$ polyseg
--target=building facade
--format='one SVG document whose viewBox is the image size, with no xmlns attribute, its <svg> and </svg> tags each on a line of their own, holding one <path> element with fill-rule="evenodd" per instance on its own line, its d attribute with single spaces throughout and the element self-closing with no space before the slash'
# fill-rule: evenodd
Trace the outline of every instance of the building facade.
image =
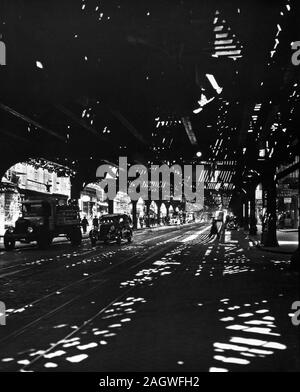
<svg viewBox="0 0 300 392">
<path fill-rule="evenodd" d="M 22 201 L 28 199 L 43 199 L 49 196 L 54 196 L 61 200 L 67 201 L 70 197 L 71 184 L 70 177 L 60 177 L 55 171 L 51 171 L 46 168 L 38 168 L 32 164 L 24 163 L 18 163 L 10 168 L 2 179 L 0 191 L 0 235 L 2 237 L 7 227 L 14 225 L 20 214 L 20 206 Z"/>
<path fill-rule="evenodd" d="M 293 229 L 297 229 L 299 225 L 299 169 L 297 169 L 282 178 L 278 182 L 277 194 L 278 200 L 278 227 L 281 228 Z M 282 172 L 288 167 L 284 166 L 281 166 L 278 171 Z M 296 157 L 295 162 L 293 163 L 294 167 L 299 161 L 299 157 Z"/>
</svg>

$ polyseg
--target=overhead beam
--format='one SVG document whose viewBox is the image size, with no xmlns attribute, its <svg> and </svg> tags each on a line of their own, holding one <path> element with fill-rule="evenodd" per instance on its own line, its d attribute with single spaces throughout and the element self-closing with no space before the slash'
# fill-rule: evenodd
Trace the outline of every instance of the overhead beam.
<svg viewBox="0 0 300 392">
<path fill-rule="evenodd" d="M 10 132 L 1 128 L 0 131 L 0 133 L 10 138 L 12 138 L 21 142 L 24 143 L 28 144 L 29 143 L 28 139 L 25 138 L 21 136 L 17 135 L 12 132 Z"/>
<path fill-rule="evenodd" d="M 264 123 L 261 135 L 262 138 L 266 138 L 268 136 L 272 125 L 276 119 L 276 115 L 279 111 L 280 109 L 279 105 L 272 105 L 268 113 L 265 123 Z"/>
<path fill-rule="evenodd" d="M 250 122 L 251 118 L 252 103 L 247 102 L 244 107 L 243 109 L 243 113 L 242 118 L 240 130 L 238 137 L 238 152 L 240 152 L 242 147 L 244 147 L 246 139 L 246 137 Z"/>
<path fill-rule="evenodd" d="M 79 117 L 76 115 L 71 111 L 62 105 L 56 105 L 56 108 L 63 113 L 68 117 L 73 120 L 73 122 L 79 125 L 83 128 L 90 132 L 93 135 L 99 139 L 108 143 L 112 143 L 108 139 L 100 134 L 99 133 L 95 128 L 89 125 Z"/>
<path fill-rule="evenodd" d="M 242 148 L 245 146 L 247 133 L 251 117 L 252 103 L 248 102 L 244 103 L 243 111 L 241 120 L 241 124 L 238 136 L 237 137 L 237 155 L 236 159 L 237 161 L 236 172 L 235 172 L 231 181 L 237 186 L 241 185 L 242 179 L 242 174 L 244 167 L 244 157 L 242 152 Z"/>
<path fill-rule="evenodd" d="M 124 116 L 118 111 L 111 109 L 110 108 L 111 113 L 120 121 L 122 125 L 124 125 L 131 134 L 142 143 L 146 145 L 148 145 L 148 143 L 140 133 Z"/>
<path fill-rule="evenodd" d="M 22 120 L 31 125 L 32 125 L 41 130 L 57 139 L 61 140 L 61 141 L 65 142 L 65 138 L 56 132 L 44 126 L 32 119 L 27 116 L 20 113 L 6 105 L 2 103 L 0 103 L 0 108 L 5 111 Z"/>
<path fill-rule="evenodd" d="M 279 180 L 283 178 L 292 173 L 298 169 L 299 171 L 300 166 L 300 162 L 297 162 L 292 165 L 288 167 L 280 172 L 276 174 L 276 180 Z"/>
<path fill-rule="evenodd" d="M 191 122 L 189 118 L 187 117 L 182 117 L 182 121 L 186 132 L 189 139 L 192 145 L 198 145 L 197 139 L 195 134 L 192 128 Z"/>
</svg>

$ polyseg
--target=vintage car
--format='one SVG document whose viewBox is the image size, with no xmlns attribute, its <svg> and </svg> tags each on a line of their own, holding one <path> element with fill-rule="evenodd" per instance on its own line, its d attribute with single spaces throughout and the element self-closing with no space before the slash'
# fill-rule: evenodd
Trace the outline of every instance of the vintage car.
<svg viewBox="0 0 300 392">
<path fill-rule="evenodd" d="M 40 200 L 29 200 L 22 202 L 22 216 L 15 222 L 15 226 L 8 228 L 4 235 L 4 244 L 6 251 L 14 250 L 16 241 L 28 243 L 36 241 L 40 249 L 46 249 L 51 245 L 53 238 L 64 235 L 71 241 L 72 245 L 81 245 L 82 237 L 80 226 L 80 219 L 78 206 L 68 205 L 59 205 L 58 201 L 54 198 Z"/>
<path fill-rule="evenodd" d="M 94 228 L 90 231 L 89 235 L 92 245 L 95 245 L 97 241 L 103 241 L 104 243 L 108 243 L 116 240 L 117 244 L 121 244 L 123 239 L 128 241 L 126 242 L 131 242 L 133 237 L 132 224 L 131 218 L 125 214 L 108 214 L 101 217 L 99 222 L 99 226 L 94 226 Z"/>
<path fill-rule="evenodd" d="M 236 217 L 230 217 L 227 222 L 226 227 L 226 229 L 231 230 L 237 230 L 238 228 L 237 221 Z"/>
</svg>

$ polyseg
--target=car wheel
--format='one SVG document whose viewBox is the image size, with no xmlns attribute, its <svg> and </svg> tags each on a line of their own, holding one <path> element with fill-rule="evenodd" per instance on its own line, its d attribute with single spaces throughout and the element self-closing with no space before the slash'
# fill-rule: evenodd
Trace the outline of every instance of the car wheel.
<svg viewBox="0 0 300 392">
<path fill-rule="evenodd" d="M 13 239 L 8 238 L 4 237 L 4 246 L 6 251 L 12 251 L 15 247 L 15 240 Z"/>
<path fill-rule="evenodd" d="M 77 246 L 81 244 L 82 240 L 82 234 L 80 229 L 74 229 L 70 235 L 71 243 L 73 246 Z"/>
</svg>

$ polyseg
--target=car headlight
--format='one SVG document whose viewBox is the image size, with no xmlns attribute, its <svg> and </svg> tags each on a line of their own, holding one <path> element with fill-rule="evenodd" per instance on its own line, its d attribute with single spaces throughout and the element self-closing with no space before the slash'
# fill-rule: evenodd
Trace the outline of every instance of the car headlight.
<svg viewBox="0 0 300 392">
<path fill-rule="evenodd" d="M 13 233 L 14 231 L 14 227 L 8 227 L 7 231 L 10 233 Z"/>
<path fill-rule="evenodd" d="M 113 225 L 111 226 L 109 231 L 111 232 L 115 230 L 115 226 Z"/>
<path fill-rule="evenodd" d="M 27 230 L 28 233 L 32 233 L 33 232 L 33 228 L 32 227 L 28 227 Z"/>
</svg>

